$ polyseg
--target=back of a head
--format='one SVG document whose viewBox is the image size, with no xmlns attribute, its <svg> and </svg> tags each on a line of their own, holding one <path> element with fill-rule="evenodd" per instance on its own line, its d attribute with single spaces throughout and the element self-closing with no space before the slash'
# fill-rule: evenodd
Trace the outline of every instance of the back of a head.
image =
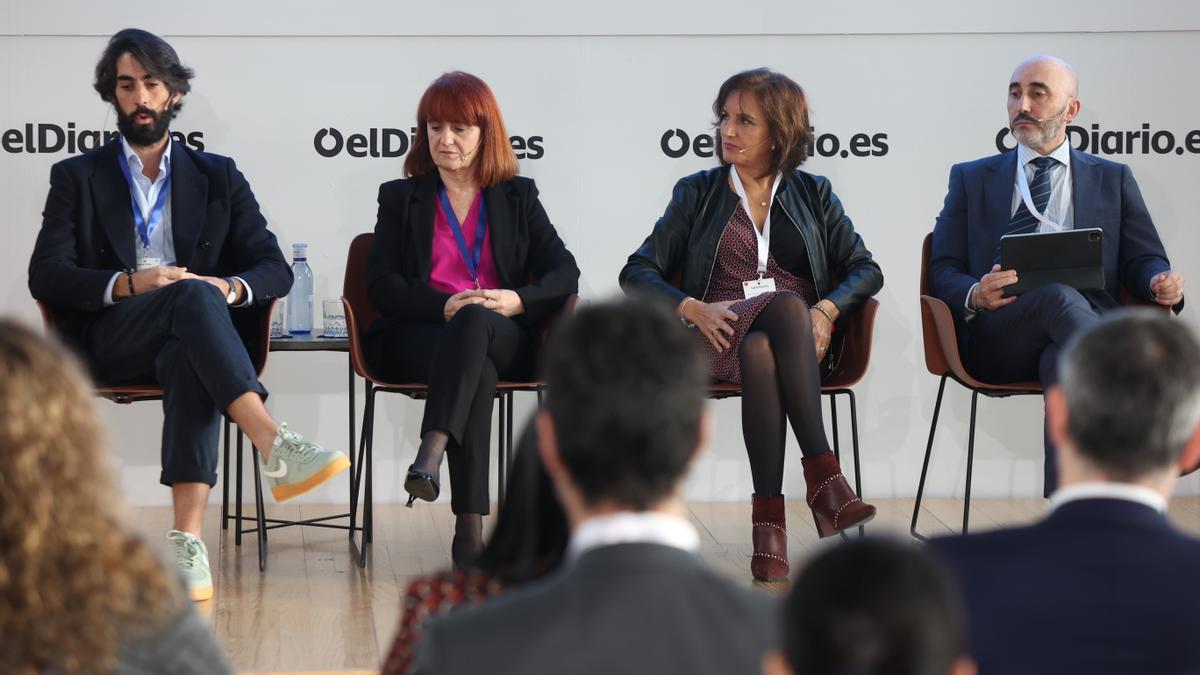
<svg viewBox="0 0 1200 675">
<path fill-rule="evenodd" d="M 964 614 L 957 592 L 942 569 L 925 551 L 886 539 L 864 539 L 840 545 L 817 556 L 798 577 L 785 605 L 784 652 L 792 672 L 805 675 L 946 675 L 967 652 Z"/>
<path fill-rule="evenodd" d="M 46 340 L 19 324 L 0 318 L 0 637 L 0 662 L 17 672 L 66 672 L 72 664 L 87 665 L 90 672 L 103 672 L 111 666 L 120 639 L 136 635 L 147 619 L 180 605 L 175 583 L 141 541 L 123 531 L 117 512 L 120 502 L 104 455 L 101 427 L 91 397 L 91 386 L 75 358 L 54 341 Z"/>
<path fill-rule="evenodd" d="M 1069 421 L 1068 430 L 1077 451 L 1116 480 L 1131 480 L 1174 466 L 1200 420 L 1200 346 L 1191 327 L 1152 309 L 1119 311 L 1075 339 L 1061 357 L 1061 386 L 1066 397 Z"/>
<path fill-rule="evenodd" d="M 545 350 L 543 368 L 548 387 L 546 407 L 553 420 L 562 461 L 588 503 L 612 502 L 634 510 L 644 510 L 671 495 L 684 474 L 698 442 L 708 375 L 692 337 L 666 309 L 644 300 L 628 298 L 589 305 L 561 327 Z"/>
</svg>

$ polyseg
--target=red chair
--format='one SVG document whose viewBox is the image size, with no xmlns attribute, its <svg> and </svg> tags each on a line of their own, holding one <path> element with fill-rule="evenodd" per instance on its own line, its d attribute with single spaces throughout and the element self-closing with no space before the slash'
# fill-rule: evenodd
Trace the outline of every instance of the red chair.
<svg viewBox="0 0 1200 675">
<path fill-rule="evenodd" d="M 374 237 L 373 233 L 361 233 L 352 240 L 348 253 L 342 298 L 349 336 L 351 364 L 356 374 L 364 379 L 365 405 L 357 461 L 352 460 L 351 509 L 351 524 L 350 539 L 360 567 L 365 569 L 367 548 L 373 537 L 373 495 L 372 491 L 373 431 L 376 392 L 399 393 L 419 400 L 427 397 L 429 385 L 421 383 L 390 383 L 379 377 L 372 371 L 363 351 L 363 340 L 367 330 L 380 315 L 368 295 L 367 262 Z M 507 469 L 511 462 L 513 439 L 512 394 L 519 391 L 536 391 L 540 402 L 545 383 L 540 381 L 502 381 L 497 384 L 495 396 L 499 403 L 498 450 L 498 506 L 504 503 Z M 363 534 L 362 545 L 354 540 L 360 490 L 363 495 L 363 514 L 361 530 Z M 558 317 L 569 316 L 573 311 L 578 298 L 573 294 L 566 299 Z M 552 321 L 543 326 L 543 334 L 550 329 Z M 361 484 L 365 472 L 365 489 Z"/>
</svg>

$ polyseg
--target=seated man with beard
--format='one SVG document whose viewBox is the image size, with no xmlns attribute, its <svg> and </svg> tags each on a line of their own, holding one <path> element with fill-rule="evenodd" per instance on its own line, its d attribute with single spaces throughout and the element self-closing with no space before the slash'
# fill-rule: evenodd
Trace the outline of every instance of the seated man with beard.
<svg viewBox="0 0 1200 675">
<path fill-rule="evenodd" d="M 948 192 L 934 228 L 928 275 L 933 293 L 955 312 L 964 364 L 974 377 L 996 384 L 1036 380 L 1047 390 L 1058 382 L 1058 353 L 1071 337 L 1096 323 L 1101 315 L 1118 307 L 1121 287 L 1138 300 L 1182 310 L 1184 277 L 1172 268 L 1130 168 L 1071 148 L 1066 127 L 1081 112 L 1075 69 L 1056 57 L 1039 55 L 1018 63 L 1008 83 L 1007 106 L 1010 129 L 1019 146 L 1014 150 L 951 167 Z M 1003 297 L 1004 288 L 1018 282 L 1017 271 L 999 268 L 999 248 L 1002 235 L 1064 231 L 1079 228 L 1102 229 L 1104 288 L 1081 290 L 1062 284 L 1049 284 L 1015 296 Z M 1046 439 L 1044 492 L 1048 496 L 1058 484 L 1054 452 Z"/>
<path fill-rule="evenodd" d="M 239 333 L 252 336 L 256 312 L 250 309 L 289 293 L 292 275 L 245 179 L 229 158 L 193 150 L 172 140 L 167 129 L 190 89 L 191 73 L 168 43 L 144 30 L 126 29 L 112 36 L 96 67 L 94 88 L 116 111 L 121 137 L 99 148 L 53 165 L 43 221 L 28 270 L 32 295 L 55 313 L 60 333 L 86 358 L 97 381 L 105 385 L 157 382 L 164 387 L 161 482 L 172 488 L 175 527 L 168 535 L 192 599 L 203 600 L 212 596 L 212 580 L 206 549 L 200 538 L 203 510 L 215 479 L 220 415 L 226 412 L 258 447 L 275 499 L 288 499 L 318 486 L 349 466 L 346 456 L 311 443 L 272 418 L 263 404 L 266 396 Z"/>
</svg>

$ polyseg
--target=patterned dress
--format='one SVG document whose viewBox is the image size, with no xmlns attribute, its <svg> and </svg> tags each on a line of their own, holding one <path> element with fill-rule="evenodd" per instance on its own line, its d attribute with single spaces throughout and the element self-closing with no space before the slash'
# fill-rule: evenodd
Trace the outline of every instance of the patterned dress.
<svg viewBox="0 0 1200 675">
<path fill-rule="evenodd" d="M 454 570 L 414 580 L 408 586 L 403 603 L 403 612 L 397 634 L 381 671 L 381 675 L 401 675 L 408 670 L 422 636 L 423 626 L 429 617 L 444 614 L 455 609 L 474 606 L 502 592 L 501 584 L 487 575 L 476 571 L 467 572 Z"/>
<path fill-rule="evenodd" d="M 768 253 L 766 276 L 775 280 L 776 291 L 762 294 L 749 299 L 744 298 L 743 281 L 757 279 L 758 251 L 754 225 L 740 202 L 721 236 L 710 281 L 703 302 L 710 303 L 737 300 L 729 309 L 739 317 L 732 325 L 735 334 L 727 339 L 731 347 L 719 354 L 704 335 L 697 329 L 693 329 L 696 338 L 701 345 L 715 380 L 740 384 L 741 378 L 738 351 L 739 344 L 761 312 L 778 293 L 790 292 L 797 294 L 811 307 L 818 301 L 815 287 L 811 280 L 800 278 L 780 267 L 772 254 Z"/>
</svg>

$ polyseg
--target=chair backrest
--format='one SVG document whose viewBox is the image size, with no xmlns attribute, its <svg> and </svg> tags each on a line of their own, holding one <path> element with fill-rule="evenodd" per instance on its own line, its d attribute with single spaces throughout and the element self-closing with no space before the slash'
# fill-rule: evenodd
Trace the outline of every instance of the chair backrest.
<svg viewBox="0 0 1200 675">
<path fill-rule="evenodd" d="M 864 377 L 869 365 L 871 356 L 875 321 L 880 303 L 874 298 L 868 298 L 858 310 L 847 317 L 843 324 L 844 342 L 840 359 L 835 368 L 821 382 L 822 389 L 848 388 L 856 384 Z"/>
<path fill-rule="evenodd" d="M 374 237 L 374 233 L 369 232 L 356 235 L 349 246 L 343 284 L 342 300 L 346 315 L 351 363 L 356 373 L 361 377 L 373 379 L 368 372 L 362 342 L 371 324 L 379 317 L 379 313 L 369 298 L 368 289 L 367 263 Z"/>
<path fill-rule="evenodd" d="M 944 337 L 948 338 L 950 347 L 957 357 L 957 337 L 952 314 L 948 306 L 930 293 L 928 275 L 933 233 L 928 233 L 923 240 L 919 276 L 920 302 L 924 351 L 927 370 L 935 376 L 942 376 L 952 370 L 946 354 L 947 347 L 944 343 Z M 950 336 L 943 336 L 948 325 L 950 329 Z"/>
</svg>

